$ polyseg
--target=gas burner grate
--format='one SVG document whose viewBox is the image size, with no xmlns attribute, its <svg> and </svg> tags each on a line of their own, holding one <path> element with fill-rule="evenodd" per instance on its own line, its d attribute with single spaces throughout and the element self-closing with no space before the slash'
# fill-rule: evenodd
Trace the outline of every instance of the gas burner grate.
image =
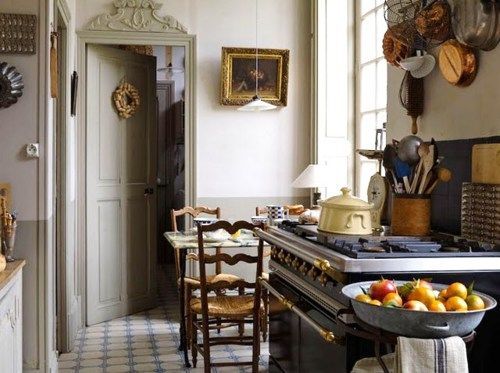
<svg viewBox="0 0 500 373">
<path fill-rule="evenodd" d="M 295 222 L 284 222 L 284 226 L 279 227 L 313 242 L 318 243 L 349 257 L 363 259 L 369 258 L 424 257 L 440 256 L 444 257 L 473 256 L 500 256 L 500 246 L 472 241 L 451 235 L 439 233 L 429 237 L 395 236 L 374 235 L 366 236 L 355 236 L 331 234 L 318 231 L 315 225 L 302 225 Z"/>
</svg>

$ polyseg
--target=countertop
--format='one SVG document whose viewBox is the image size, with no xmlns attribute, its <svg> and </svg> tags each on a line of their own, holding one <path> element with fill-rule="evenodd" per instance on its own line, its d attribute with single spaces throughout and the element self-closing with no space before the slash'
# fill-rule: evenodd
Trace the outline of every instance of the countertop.
<svg viewBox="0 0 500 373">
<path fill-rule="evenodd" d="M 4 271 L 0 272 L 0 291 L 4 288 L 15 275 L 23 268 L 27 261 L 23 260 L 14 260 L 16 261 L 7 263 L 6 269 Z"/>
</svg>

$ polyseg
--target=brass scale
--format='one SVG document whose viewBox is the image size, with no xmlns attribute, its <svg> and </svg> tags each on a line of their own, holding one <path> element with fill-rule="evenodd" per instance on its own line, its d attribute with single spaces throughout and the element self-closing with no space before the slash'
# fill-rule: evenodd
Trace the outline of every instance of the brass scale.
<svg viewBox="0 0 500 373">
<path fill-rule="evenodd" d="M 377 160 L 379 165 L 378 172 L 371 176 L 367 191 L 368 198 L 368 202 L 373 204 L 373 208 L 370 213 L 371 214 L 372 228 L 379 231 L 382 227 L 382 224 L 387 218 L 388 203 L 390 186 L 386 178 L 382 176 L 381 172 L 382 168 L 383 150 L 381 149 L 383 146 L 383 141 L 382 141 L 385 130 L 385 122 L 384 127 L 376 130 L 375 150 L 370 150 L 360 149 L 356 150 L 357 153 L 367 158 Z"/>
</svg>

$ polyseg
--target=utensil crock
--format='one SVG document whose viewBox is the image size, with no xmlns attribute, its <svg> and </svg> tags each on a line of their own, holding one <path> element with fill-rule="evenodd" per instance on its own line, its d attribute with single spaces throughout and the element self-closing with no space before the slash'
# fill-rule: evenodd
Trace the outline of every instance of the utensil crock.
<svg viewBox="0 0 500 373">
<path fill-rule="evenodd" d="M 431 202 L 431 195 L 405 194 L 394 194 L 393 199 L 391 227 L 391 234 L 396 235 L 423 236 L 430 234 Z"/>
</svg>

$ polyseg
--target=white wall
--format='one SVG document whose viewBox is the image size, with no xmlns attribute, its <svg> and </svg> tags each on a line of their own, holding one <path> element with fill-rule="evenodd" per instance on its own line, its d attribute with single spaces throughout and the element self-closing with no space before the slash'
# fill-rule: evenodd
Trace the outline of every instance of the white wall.
<svg viewBox="0 0 500 373">
<path fill-rule="evenodd" d="M 499 103 L 500 83 L 500 75 L 498 71 L 500 64 L 500 46 L 492 51 L 479 53 L 479 69 L 477 77 L 471 86 L 462 88 L 453 86 L 446 82 L 439 71 L 437 66 L 430 76 L 425 78 L 425 103 L 424 114 L 421 119 L 419 136 L 426 140 L 433 137 L 437 140 L 448 140 L 494 136 L 500 134 L 500 107 Z M 410 127 L 411 119 L 406 116 L 406 111 L 400 107 L 398 96 L 399 88 L 403 75 L 402 70 L 390 66 L 388 77 L 388 139 L 399 139 L 410 133 Z"/>
<path fill-rule="evenodd" d="M 222 204 L 225 198 L 238 198 L 248 212 L 245 217 L 251 216 L 255 201 L 248 198 L 257 197 L 274 199 L 283 198 L 290 200 L 306 195 L 307 191 L 292 189 L 290 184 L 308 163 L 309 151 L 310 79 L 310 15 L 308 2 L 301 0 L 286 0 L 260 1 L 260 47 L 291 49 L 288 107 L 265 113 L 247 113 L 237 112 L 235 107 L 223 107 L 219 104 L 221 47 L 254 47 L 255 37 L 254 0 L 172 0 L 164 2 L 163 13 L 172 15 L 187 27 L 189 33 L 197 36 L 198 53 L 197 102 L 198 114 L 197 143 L 198 171 L 197 193 L 200 202 L 212 204 Z M 97 14 L 110 10 L 108 0 L 89 0 L 84 2 L 77 2 L 77 28 L 82 28 Z"/>
</svg>

